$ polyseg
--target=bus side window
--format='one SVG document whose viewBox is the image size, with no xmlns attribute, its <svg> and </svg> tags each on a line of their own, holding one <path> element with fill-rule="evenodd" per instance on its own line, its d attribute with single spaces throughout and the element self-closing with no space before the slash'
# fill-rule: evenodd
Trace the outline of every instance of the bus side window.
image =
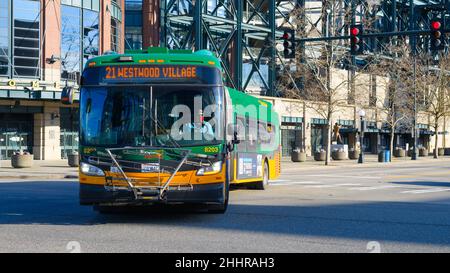
<svg viewBox="0 0 450 273">
<path fill-rule="evenodd" d="M 247 142 L 246 135 L 246 123 L 244 118 L 242 117 L 237 117 L 236 120 L 236 124 L 238 128 L 238 138 L 240 141 L 240 142 L 237 146 L 239 152 L 243 152 L 246 151 L 246 140 Z"/>
<path fill-rule="evenodd" d="M 267 124 L 263 122 L 259 122 L 258 131 L 258 143 L 261 144 L 268 144 L 270 141 L 270 136 L 271 124 Z"/>
<path fill-rule="evenodd" d="M 247 119 L 247 124 L 246 129 L 247 127 L 247 137 L 246 135 L 247 143 L 247 151 L 250 152 L 256 152 L 257 150 L 258 132 L 258 128 L 257 121 L 254 119 L 250 119 L 248 116 Z"/>
</svg>

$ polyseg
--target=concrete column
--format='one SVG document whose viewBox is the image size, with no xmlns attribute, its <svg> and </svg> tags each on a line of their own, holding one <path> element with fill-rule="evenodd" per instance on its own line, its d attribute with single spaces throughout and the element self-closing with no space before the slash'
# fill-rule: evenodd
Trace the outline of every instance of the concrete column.
<svg viewBox="0 0 450 273">
<path fill-rule="evenodd" d="M 119 53 L 124 53 L 125 49 L 125 0 L 121 0 L 120 2 L 122 15 L 122 19 L 120 27 L 120 40 L 119 49 Z"/>
<path fill-rule="evenodd" d="M 111 50 L 111 8 L 112 10 L 111 0 L 101 0 L 101 7 L 99 19 L 100 31 L 100 48 L 99 46 L 100 52 L 98 53 L 102 54 L 107 51 Z"/>
<path fill-rule="evenodd" d="M 160 8 L 160 0 L 143 0 L 143 48 L 151 47 L 155 47 L 159 46 L 160 36 L 160 22 L 159 18 Z"/>
<path fill-rule="evenodd" d="M 44 106 L 44 113 L 39 113 L 34 115 L 34 143 L 33 152 L 35 160 L 56 160 L 61 159 L 60 134 L 60 114 L 58 106 Z"/>
<path fill-rule="evenodd" d="M 61 65 L 59 60 L 54 63 L 52 64 L 47 63 L 47 59 L 50 59 L 52 56 L 59 57 L 61 56 L 60 43 L 61 45 L 60 21 L 61 23 L 61 3 L 60 5 L 61 0 L 47 1 L 41 0 L 41 7 L 43 10 L 41 14 L 41 26 L 45 26 L 44 27 L 41 32 L 43 44 L 42 51 L 42 58 L 41 62 L 43 69 L 43 80 L 50 82 L 60 82 L 60 69 Z"/>
</svg>

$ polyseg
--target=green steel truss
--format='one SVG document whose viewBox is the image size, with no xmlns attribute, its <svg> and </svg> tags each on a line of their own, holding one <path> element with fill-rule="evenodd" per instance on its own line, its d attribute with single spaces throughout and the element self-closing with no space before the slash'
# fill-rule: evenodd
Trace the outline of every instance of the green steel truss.
<svg viewBox="0 0 450 273">
<path fill-rule="evenodd" d="M 328 0 L 214 0 L 161 0 L 161 46 L 177 49 L 190 49 L 194 50 L 207 49 L 213 51 L 222 61 L 228 84 L 236 89 L 249 91 L 251 82 L 256 79 L 260 86 L 262 94 L 273 96 L 278 95 L 276 79 L 278 68 L 283 67 L 286 62 L 275 45 L 280 42 L 284 29 L 296 27 L 299 39 L 311 38 L 315 41 L 305 40 L 300 42 L 298 50 L 303 57 L 305 51 L 318 50 L 326 40 L 333 37 L 339 39 L 343 54 L 347 53 L 349 44 L 348 31 L 351 24 L 370 21 L 365 27 L 365 33 L 378 34 L 380 36 L 364 39 L 367 52 L 382 52 L 386 46 L 400 38 L 408 38 L 411 47 L 420 52 L 429 52 L 429 37 L 426 33 L 431 19 L 435 17 L 444 18 L 446 30 L 450 28 L 449 0 Z M 422 31 L 421 35 L 412 35 L 410 31 Z M 331 19 L 334 23 L 333 28 L 328 27 Z M 395 36 L 388 34 L 396 32 Z M 354 57 L 350 62 L 355 63 Z M 243 72 L 246 65 L 247 71 Z"/>
<path fill-rule="evenodd" d="M 208 49 L 216 53 L 222 62 L 228 83 L 233 87 L 240 90 L 247 90 L 251 81 L 257 79 L 263 94 L 270 95 L 276 95 L 276 65 L 283 62 L 282 57 L 275 46 L 283 34 L 283 27 L 293 27 L 289 22 L 289 14 L 295 7 L 297 1 L 255 0 L 225 0 L 203 1 L 177 0 L 162 0 L 161 5 L 162 23 L 161 44 L 170 48 L 181 49 L 191 49 L 195 50 Z M 244 74 L 244 65 L 251 69 Z"/>
</svg>

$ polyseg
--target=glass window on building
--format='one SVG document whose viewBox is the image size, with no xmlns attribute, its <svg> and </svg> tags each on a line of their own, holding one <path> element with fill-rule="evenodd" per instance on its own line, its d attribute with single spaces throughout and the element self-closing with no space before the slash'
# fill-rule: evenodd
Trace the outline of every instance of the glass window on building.
<svg viewBox="0 0 450 273">
<path fill-rule="evenodd" d="M 14 37 L 13 48 L 13 76 L 24 77 L 30 77 L 39 78 L 40 76 L 39 62 L 40 58 L 40 2 L 32 0 L 13 0 L 13 33 Z"/>
<path fill-rule="evenodd" d="M 19 151 L 25 151 L 32 152 L 33 146 L 33 114 L 11 113 L 5 113 L 4 110 L 6 109 L 0 109 L 0 159 L 10 159 L 13 153 Z"/>
<path fill-rule="evenodd" d="M 100 55 L 99 54 L 99 16 L 98 12 L 96 12 L 89 10 L 83 9 L 83 67 L 90 58 Z"/>
<path fill-rule="evenodd" d="M 79 117 L 79 110 L 76 108 L 60 108 L 60 129 L 61 127 L 60 136 L 61 158 L 67 158 L 67 156 L 75 152 L 78 152 L 79 138 L 78 139 Z"/>
<path fill-rule="evenodd" d="M 0 76 L 9 76 L 10 58 L 9 53 L 10 55 L 9 46 L 9 32 L 10 28 L 9 23 L 9 1 L 0 1 Z"/>
<path fill-rule="evenodd" d="M 142 31 L 142 0 L 126 0 L 125 5 L 125 49 L 142 49 L 143 42 Z"/>
<path fill-rule="evenodd" d="M 67 6 L 63 5 L 61 8 L 61 78 L 64 80 L 68 80 L 77 81 L 80 75 L 81 63 L 81 28 L 80 30 L 81 22 L 81 18 L 80 9 L 75 7 Z"/>
<path fill-rule="evenodd" d="M 311 124 L 311 146 L 312 152 L 320 151 L 321 149 L 325 149 L 326 131 L 326 125 L 318 124 Z"/>
<path fill-rule="evenodd" d="M 115 52 L 119 52 L 120 50 L 120 23 L 117 19 L 113 18 L 111 18 L 111 50 Z"/>
<path fill-rule="evenodd" d="M 281 134 L 282 142 L 281 140 L 282 150 L 282 156 L 291 156 L 293 150 L 297 148 L 301 149 L 303 145 L 302 143 L 302 139 L 303 137 L 301 125 L 297 126 L 292 126 L 282 125 L 281 128 Z"/>
</svg>

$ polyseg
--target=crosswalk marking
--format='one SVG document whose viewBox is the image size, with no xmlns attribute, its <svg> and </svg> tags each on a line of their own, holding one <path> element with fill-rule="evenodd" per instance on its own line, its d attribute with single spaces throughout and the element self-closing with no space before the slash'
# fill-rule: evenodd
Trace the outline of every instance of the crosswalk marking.
<svg viewBox="0 0 450 273">
<path fill-rule="evenodd" d="M 450 189 L 448 188 L 433 188 L 433 189 L 415 190 L 404 191 L 401 193 L 415 194 L 432 193 L 442 192 L 446 191 L 450 191 Z"/>
<path fill-rule="evenodd" d="M 375 176 L 368 176 L 348 175 L 341 175 L 323 174 L 312 174 L 308 175 L 303 175 L 306 177 L 323 177 L 340 178 L 354 178 L 371 179 L 380 179 L 383 177 Z"/>
<path fill-rule="evenodd" d="M 271 186 L 296 186 L 294 185 L 301 186 L 304 188 L 324 189 L 331 188 L 338 188 L 347 187 L 343 189 L 357 191 L 364 191 L 385 190 L 390 189 L 403 188 L 405 185 L 389 185 L 363 186 L 358 183 L 350 183 L 328 184 L 324 184 L 324 182 L 312 181 L 296 181 L 280 179 L 280 180 L 269 181 Z M 419 194 L 434 193 L 450 191 L 450 188 L 426 188 L 422 189 L 410 190 L 399 192 L 406 194 Z"/>
<path fill-rule="evenodd" d="M 290 180 L 284 180 L 282 181 L 278 180 L 274 180 L 276 181 L 272 181 L 269 183 L 273 186 L 277 186 L 296 185 L 307 185 L 322 184 L 321 182 L 309 181 L 296 182 L 292 181 L 288 182 Z"/>
<path fill-rule="evenodd" d="M 374 190 L 379 190 L 395 188 L 400 188 L 404 186 L 394 185 L 385 185 L 383 186 L 379 186 L 365 187 L 361 187 L 349 188 L 349 190 L 367 191 Z"/>
<path fill-rule="evenodd" d="M 358 186 L 362 184 L 344 183 L 346 184 L 334 184 L 322 185 L 318 185 L 306 186 L 304 187 L 313 188 L 330 188 L 334 187 L 351 186 Z"/>
</svg>

